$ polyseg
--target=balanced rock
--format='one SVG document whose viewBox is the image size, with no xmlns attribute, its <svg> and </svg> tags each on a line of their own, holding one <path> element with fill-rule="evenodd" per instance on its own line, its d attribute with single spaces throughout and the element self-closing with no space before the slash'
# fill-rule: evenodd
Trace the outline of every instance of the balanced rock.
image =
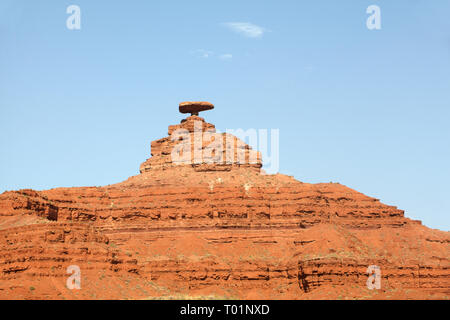
<svg viewBox="0 0 450 320">
<path fill-rule="evenodd" d="M 191 113 L 191 115 L 198 115 L 199 112 L 205 111 L 209 110 L 214 109 L 214 105 L 208 102 L 202 101 L 201 102 L 197 101 L 193 102 L 194 101 L 187 101 L 189 102 L 184 102 L 180 103 L 179 108 L 180 113 Z"/>
</svg>

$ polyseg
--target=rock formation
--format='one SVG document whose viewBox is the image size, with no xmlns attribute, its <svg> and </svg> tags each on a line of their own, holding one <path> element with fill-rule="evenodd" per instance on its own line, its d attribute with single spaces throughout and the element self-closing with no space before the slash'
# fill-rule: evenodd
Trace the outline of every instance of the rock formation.
<svg viewBox="0 0 450 320">
<path fill-rule="evenodd" d="M 214 109 L 214 105 L 208 102 L 181 102 L 179 106 L 179 111 L 182 113 L 191 113 L 191 115 L 197 115 L 198 117 L 198 113 L 203 111 L 210 110 Z"/>
<path fill-rule="evenodd" d="M 238 138 L 224 133 L 217 133 L 214 126 L 198 116 L 198 112 L 212 108 L 209 103 L 180 104 L 180 111 L 193 114 L 177 125 L 169 126 L 168 137 L 151 142 L 151 157 L 140 166 L 140 174 L 120 183 L 103 187 L 61 188 L 43 191 L 23 190 L 0 194 L 0 299 L 166 299 L 171 298 L 328 299 L 366 299 L 431 298 L 448 299 L 450 291 L 449 254 L 450 236 L 448 232 L 430 229 L 413 220 L 404 217 L 403 211 L 337 183 L 308 184 L 285 175 L 267 175 L 261 173 L 261 156 Z M 67 268 L 72 265 L 80 266 L 81 273 L 81 290 L 66 288 Z M 380 266 L 382 288 L 369 290 L 366 284 L 368 277 L 367 268 L 372 265 Z"/>
</svg>

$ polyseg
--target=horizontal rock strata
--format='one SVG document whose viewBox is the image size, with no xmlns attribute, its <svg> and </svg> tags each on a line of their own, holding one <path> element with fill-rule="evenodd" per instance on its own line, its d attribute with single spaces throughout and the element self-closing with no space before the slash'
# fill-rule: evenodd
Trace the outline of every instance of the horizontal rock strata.
<svg viewBox="0 0 450 320">
<path fill-rule="evenodd" d="M 152 157 L 141 165 L 140 174 L 120 183 L 103 187 L 61 188 L 43 191 L 23 190 L 6 192 L 0 195 L 0 299 L 152 299 L 156 298 L 345 299 L 448 298 L 450 294 L 449 233 L 424 227 L 420 222 L 405 218 L 403 211 L 337 183 L 307 184 L 285 175 L 267 175 L 260 172 L 261 156 L 238 138 L 228 134 L 216 134 L 215 126 L 194 115 L 169 128 L 169 136 L 151 143 Z M 82 275 L 81 290 L 66 289 L 67 269 L 70 265 L 79 265 Z M 381 289 L 369 290 L 366 285 L 369 265 L 379 266 L 381 271 Z M 175 161 L 172 151 L 176 148 L 192 151 L 187 161 Z M 230 161 L 224 164 L 214 161 L 219 155 Z M 195 161 L 194 153 L 201 151 L 201 161 Z M 199 138 L 196 128 L 200 124 L 201 143 L 195 143 Z M 249 163 L 252 152 L 256 153 L 256 162 Z M 210 143 L 216 139 L 219 143 L 211 151 Z M 185 140 L 174 137 L 183 133 Z M 227 140 L 233 142 L 233 147 L 227 146 Z"/>
</svg>

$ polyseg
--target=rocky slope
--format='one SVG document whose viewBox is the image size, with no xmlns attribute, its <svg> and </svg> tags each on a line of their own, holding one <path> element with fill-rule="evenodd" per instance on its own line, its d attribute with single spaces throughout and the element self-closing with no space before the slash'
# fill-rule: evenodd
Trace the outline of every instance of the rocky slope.
<svg viewBox="0 0 450 320">
<path fill-rule="evenodd" d="M 261 156 L 233 135 L 215 133 L 215 127 L 193 114 L 178 125 L 169 127 L 169 137 L 152 142 L 152 157 L 141 165 L 140 174 L 120 183 L 103 187 L 77 188 L 62 188 L 44 191 L 23 190 L 3 193 L 0 198 L 0 299 L 7 299 L 164 299 L 171 298 L 342 299 L 399 298 L 422 299 L 431 298 L 448 299 L 450 295 L 450 236 L 448 232 L 430 229 L 413 220 L 404 217 L 403 211 L 339 184 L 307 184 L 285 175 L 267 175 L 260 172 Z M 75 264 L 81 269 L 81 290 L 66 288 L 66 268 Z M 369 265 L 378 265 L 381 271 L 381 289 L 369 290 L 366 285 Z M 183 155 L 172 153 L 177 148 Z M 200 135 L 194 129 L 200 125 Z M 202 159 L 195 158 L 198 151 Z"/>
</svg>

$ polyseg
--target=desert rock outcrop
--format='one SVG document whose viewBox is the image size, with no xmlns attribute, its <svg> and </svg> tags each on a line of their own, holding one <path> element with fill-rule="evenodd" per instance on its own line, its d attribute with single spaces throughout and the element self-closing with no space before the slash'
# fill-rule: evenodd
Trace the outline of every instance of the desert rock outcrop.
<svg viewBox="0 0 450 320">
<path fill-rule="evenodd" d="M 419 222 L 406 218 L 403 211 L 337 183 L 308 184 L 285 175 L 267 175 L 261 173 L 261 155 L 236 137 L 225 133 L 217 133 L 214 126 L 195 114 L 176 125 L 169 126 L 168 137 L 151 142 L 151 157 L 140 166 L 140 173 L 123 182 L 102 187 L 62 188 L 43 191 L 24 190 L 5 192 L 0 197 L 0 298 L 39 299 L 128 299 L 204 297 L 208 298 L 305 299 L 435 298 L 448 299 L 450 292 L 450 234 L 446 232 L 427 228 Z M 79 265 L 82 275 L 80 291 L 66 289 L 67 269 L 70 265 Z M 381 289 L 369 290 L 366 284 L 370 264 L 381 268 Z M 189 114 L 201 109 L 185 109 Z"/>
</svg>

